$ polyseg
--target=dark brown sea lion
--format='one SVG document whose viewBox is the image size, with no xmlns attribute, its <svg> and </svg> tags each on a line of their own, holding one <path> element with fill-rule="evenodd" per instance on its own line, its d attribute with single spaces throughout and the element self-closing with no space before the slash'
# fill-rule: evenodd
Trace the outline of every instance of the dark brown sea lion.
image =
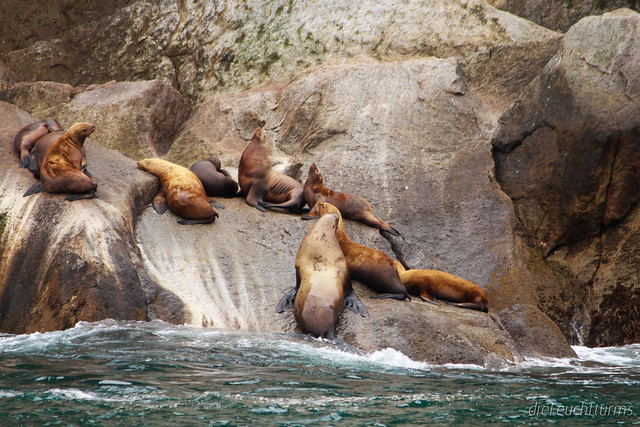
<svg viewBox="0 0 640 427">
<path fill-rule="evenodd" d="M 488 301 L 485 293 L 479 286 L 472 282 L 444 272 L 436 270 L 430 270 L 414 269 L 406 270 L 402 264 L 395 260 L 396 268 L 404 285 L 409 293 L 420 297 L 423 301 L 430 302 L 435 302 L 436 298 L 455 306 L 477 310 L 484 312 L 488 312 Z"/>
<path fill-rule="evenodd" d="M 324 185 L 323 177 L 314 163 L 310 167 L 307 178 L 304 185 L 304 197 L 307 204 L 311 210 L 301 218 L 306 219 L 312 219 L 317 217 L 316 203 L 320 201 L 330 203 L 339 209 L 344 218 L 358 221 L 373 227 L 400 237 L 400 233 L 385 222 L 375 216 L 369 203 L 366 199 L 358 195 L 338 192 L 331 190 Z"/>
<path fill-rule="evenodd" d="M 195 174 L 185 167 L 161 159 L 147 158 L 138 162 L 138 168 L 142 170 L 157 176 L 160 180 L 160 190 L 154 198 L 152 204 L 157 213 L 163 214 L 167 209 L 186 219 L 177 221 L 181 224 L 204 224 L 213 223 L 218 215 L 208 201 L 203 185 Z"/>
<path fill-rule="evenodd" d="M 262 211 L 266 211 L 266 208 L 285 208 L 298 211 L 305 205 L 302 184 L 293 178 L 272 169 L 268 156 L 268 144 L 262 128 L 258 128 L 255 132 L 251 142 L 242 153 L 238 171 L 238 179 L 241 191 L 246 197 L 246 202 Z"/>
<path fill-rule="evenodd" d="M 317 212 L 320 217 L 329 214 L 336 213 L 339 218 L 336 234 L 338 241 L 347 261 L 351 278 L 359 281 L 380 294 L 373 298 L 392 298 L 400 300 L 411 299 L 400 278 L 393 261 L 389 256 L 380 251 L 353 242 L 346 233 L 340 212 L 335 206 L 324 202 L 317 202 Z"/>
<path fill-rule="evenodd" d="M 290 308 L 294 308 L 294 316 L 302 331 L 321 338 L 334 338 L 335 326 L 338 318 L 344 307 L 364 316 L 368 315 L 367 310 L 353 291 L 346 259 L 341 249 L 336 236 L 336 230 L 339 218 L 337 214 L 327 214 L 318 220 L 302 240 L 296 256 L 296 287 L 287 293 L 279 302 L 276 309 L 278 313 Z"/>
<path fill-rule="evenodd" d="M 235 197 L 238 191 L 238 184 L 233 179 L 228 172 L 222 169 L 219 159 L 215 158 L 198 161 L 192 164 L 189 169 L 200 179 L 207 195 L 211 197 L 219 196 L 226 197 Z"/>
<path fill-rule="evenodd" d="M 61 126 L 54 118 L 47 118 L 47 119 L 32 123 L 24 127 L 18 132 L 14 138 L 14 147 L 20 158 L 19 167 L 32 169 L 34 167 L 33 160 L 30 154 L 37 140 L 52 131 L 62 130 Z"/>
<path fill-rule="evenodd" d="M 73 193 L 64 199 L 70 201 L 94 198 L 97 186 L 97 182 L 86 172 L 82 170 L 82 162 L 83 158 L 82 151 L 86 137 L 95 131 L 95 126 L 87 123 L 76 123 L 60 137 L 55 140 L 46 151 L 40 171 L 41 182 L 34 184 L 23 196 L 27 196 L 44 190 L 51 193 Z"/>
</svg>

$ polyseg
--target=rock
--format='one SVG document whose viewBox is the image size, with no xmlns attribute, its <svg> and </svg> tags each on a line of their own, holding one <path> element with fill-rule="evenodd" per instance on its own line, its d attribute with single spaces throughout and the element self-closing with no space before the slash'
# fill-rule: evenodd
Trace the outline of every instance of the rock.
<svg viewBox="0 0 640 427">
<path fill-rule="evenodd" d="M 148 319 L 148 295 L 165 294 L 164 305 L 177 305 L 165 291 L 157 289 L 152 283 L 143 281 L 144 272 L 139 272 L 140 259 L 136 249 L 132 227 L 136 216 L 154 193 L 158 181 L 135 169 L 135 162 L 90 140 L 86 144 L 88 168 L 98 182 L 98 199 L 65 202 L 63 195 L 43 193 L 23 198 L 21 194 L 36 181 L 27 170 L 18 168 L 16 155 L 13 151 L 11 141 L 20 128 L 36 119 L 6 103 L 0 101 L 0 115 L 3 125 L 0 135 L 1 169 L 0 213 L 3 225 L 0 242 L 0 330 L 11 333 L 43 332 L 68 328 L 80 320 L 95 321 L 107 318 L 141 320 Z"/>
<path fill-rule="evenodd" d="M 533 81 L 500 120 L 500 126 L 492 139 L 497 181 L 512 200 L 518 217 L 531 241 L 538 247 L 552 269 L 571 284 L 562 292 L 563 309 L 555 309 L 567 335 L 576 334 L 571 328 L 581 328 L 578 338 L 590 344 L 620 344 L 637 341 L 637 333 L 605 334 L 604 328 L 590 329 L 590 316 L 597 315 L 595 320 L 619 331 L 640 321 L 637 310 L 623 309 L 615 302 L 619 295 L 629 295 L 628 302 L 637 291 L 637 256 L 634 251 L 626 254 L 621 247 L 629 247 L 638 232 L 636 214 L 640 192 L 640 184 L 637 178 L 640 167 L 640 59 L 637 47 L 640 42 L 640 15 L 627 8 L 599 16 L 585 18 L 571 28 L 564 37 L 561 49 L 542 74 Z"/>
<path fill-rule="evenodd" d="M 585 0 L 577 1 L 555 0 L 489 0 L 489 3 L 498 8 L 509 12 L 548 28 L 558 31 L 565 32 L 573 25 L 581 19 L 589 15 L 597 15 L 623 7 L 632 8 L 638 12 L 640 5 L 637 0 Z"/>
<path fill-rule="evenodd" d="M 230 0 L 218 3 L 154 0 L 138 2 L 119 10 L 112 15 L 74 27 L 49 41 L 41 41 L 27 47 L 2 54 L 0 58 L 25 81 L 50 80 L 73 85 L 104 83 L 113 80 L 120 81 L 161 79 L 179 89 L 189 99 L 203 101 L 211 92 L 230 91 L 285 81 L 308 67 L 346 58 L 371 57 L 383 60 L 431 56 L 464 56 L 493 47 L 529 42 L 546 36 L 547 31 L 522 19 L 488 6 L 484 0 L 456 1 L 440 0 L 427 3 L 413 0 L 401 7 L 390 1 L 373 3 L 361 2 L 355 5 L 333 0 L 324 0 L 311 7 L 282 0 L 275 1 L 255 0 L 249 2 Z"/>
<path fill-rule="evenodd" d="M 26 111 L 36 117 L 43 119 L 47 117 L 58 117 L 60 111 L 64 105 L 70 102 L 73 97 L 84 88 L 75 88 L 67 84 L 48 81 L 41 82 L 20 82 L 12 85 L 5 90 L 0 91 L 0 100 L 13 104 Z"/>
</svg>

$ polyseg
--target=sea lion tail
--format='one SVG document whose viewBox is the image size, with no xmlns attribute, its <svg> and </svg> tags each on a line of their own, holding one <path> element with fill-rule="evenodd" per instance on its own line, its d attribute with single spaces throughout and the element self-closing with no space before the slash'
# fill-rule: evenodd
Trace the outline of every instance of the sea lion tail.
<svg viewBox="0 0 640 427">
<path fill-rule="evenodd" d="M 343 303 L 343 307 L 351 311 L 364 317 L 368 317 L 368 311 L 364 305 L 353 291 L 349 295 L 345 297 Z"/>
<path fill-rule="evenodd" d="M 284 295 L 278 303 L 276 307 L 276 312 L 281 313 L 294 307 L 294 304 L 297 293 L 297 288 L 293 288 Z"/>
<path fill-rule="evenodd" d="M 44 190 L 42 183 L 43 182 L 38 182 L 34 184 L 23 194 L 23 198 L 40 192 Z"/>
</svg>

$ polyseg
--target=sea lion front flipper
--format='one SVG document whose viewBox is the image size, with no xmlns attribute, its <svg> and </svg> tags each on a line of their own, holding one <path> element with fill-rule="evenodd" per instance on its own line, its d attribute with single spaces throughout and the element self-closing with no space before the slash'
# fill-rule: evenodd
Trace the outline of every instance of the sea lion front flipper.
<svg viewBox="0 0 640 427">
<path fill-rule="evenodd" d="M 165 213 L 168 208 L 168 205 L 164 191 L 160 190 L 153 199 L 152 201 L 152 205 L 154 209 L 158 214 L 162 214 Z"/>
<path fill-rule="evenodd" d="M 379 294 L 371 297 L 374 299 L 394 299 L 399 300 L 401 301 L 406 299 L 406 300 L 410 301 L 411 297 L 407 294 L 393 293 L 387 293 L 383 294 Z"/>
<path fill-rule="evenodd" d="M 34 184 L 23 194 L 23 198 L 40 192 L 44 190 L 43 187 L 42 182 L 38 182 Z"/>
<path fill-rule="evenodd" d="M 307 220 L 316 219 L 318 218 L 317 208 L 318 204 L 317 202 L 306 214 L 301 217 L 301 219 Z"/>
<path fill-rule="evenodd" d="M 364 317 L 368 317 L 368 311 L 364 305 L 359 299 L 353 290 L 349 295 L 344 298 L 343 304 L 344 308 L 348 309 L 357 314 L 359 314 Z"/>
<path fill-rule="evenodd" d="M 92 193 L 84 194 L 74 194 L 70 195 L 65 198 L 65 201 L 75 201 L 85 199 L 90 199 L 97 198 L 97 194 L 94 192 L 90 192 Z"/>
<path fill-rule="evenodd" d="M 298 289 L 297 287 L 287 292 L 279 301 L 276 307 L 276 312 L 281 313 L 285 311 L 293 308 Z"/>
<path fill-rule="evenodd" d="M 246 196 L 246 203 L 256 208 L 262 212 L 266 212 L 266 208 L 262 206 L 264 202 L 263 200 L 264 194 L 266 190 L 266 187 L 258 182 L 254 182 L 249 190 L 248 194 Z"/>
</svg>

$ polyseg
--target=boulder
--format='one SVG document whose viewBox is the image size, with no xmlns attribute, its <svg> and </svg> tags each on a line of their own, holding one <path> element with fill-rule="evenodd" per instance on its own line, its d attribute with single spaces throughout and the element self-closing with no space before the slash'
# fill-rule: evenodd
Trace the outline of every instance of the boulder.
<svg viewBox="0 0 640 427">
<path fill-rule="evenodd" d="M 134 238 L 134 223 L 138 214 L 156 191 L 158 180 L 136 169 L 134 161 L 89 139 L 85 145 L 87 153 L 87 166 L 97 181 L 99 198 L 72 202 L 64 202 L 64 195 L 41 193 L 27 197 L 21 196 L 36 180 L 27 170 L 18 168 L 17 156 L 11 143 L 16 132 L 23 126 L 37 119 L 9 104 L 0 101 L 0 115 L 4 123 L 0 136 L 1 169 L 0 214 L 2 218 L 0 244 L 0 330 L 12 333 L 42 332 L 69 328 L 79 321 L 95 321 L 107 318 L 137 320 L 147 320 L 149 306 L 173 307 L 175 321 L 180 319 L 180 303 L 150 282 L 145 280 Z"/>
<path fill-rule="evenodd" d="M 573 284 L 555 292 L 564 307 L 549 309 L 559 312 L 567 335 L 576 335 L 589 344 L 621 344 L 637 341 L 639 335 L 620 331 L 638 327 L 640 320 L 637 310 L 618 307 L 613 301 L 632 301 L 638 286 L 637 251 L 626 252 L 621 248 L 629 247 L 638 232 L 635 220 L 640 192 L 638 173 L 640 169 L 640 56 L 637 47 L 640 42 L 640 15 L 626 8 L 597 17 L 584 18 L 565 34 L 560 51 L 499 121 L 500 125 L 492 139 L 496 176 L 501 187 L 513 201 L 516 214 L 532 242 L 561 279 Z M 615 326 L 616 333 L 605 333 L 603 326 L 589 325 L 593 322 Z"/>
</svg>

